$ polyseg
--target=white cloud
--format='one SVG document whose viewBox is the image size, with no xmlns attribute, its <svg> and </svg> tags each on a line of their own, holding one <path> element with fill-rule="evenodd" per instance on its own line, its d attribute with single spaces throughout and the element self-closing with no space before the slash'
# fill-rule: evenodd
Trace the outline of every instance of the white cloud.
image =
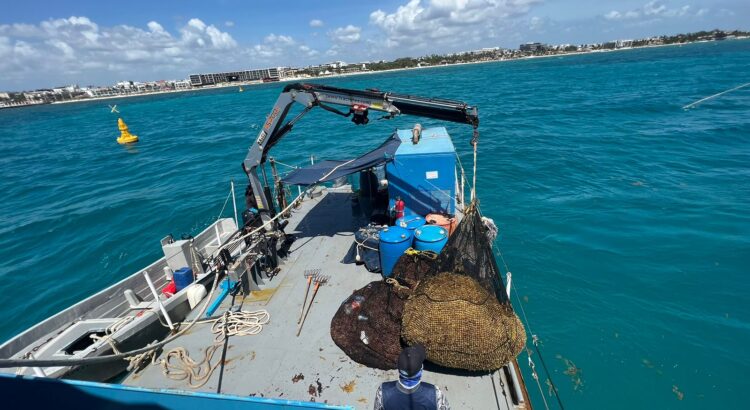
<svg viewBox="0 0 750 410">
<path fill-rule="evenodd" d="M 622 14 L 620 12 L 613 10 L 604 15 L 604 18 L 610 20 L 617 20 L 622 18 Z"/>
<path fill-rule="evenodd" d="M 281 35 L 276 35 L 272 33 L 266 37 L 264 41 L 269 44 L 275 43 L 284 46 L 296 44 L 294 40 L 291 36 Z"/>
<path fill-rule="evenodd" d="M 670 10 L 666 13 L 665 14 L 670 17 L 679 16 L 679 17 L 684 16 L 688 14 L 691 8 L 691 6 L 689 5 L 685 5 L 677 9 Z M 699 12 L 696 12 L 696 16 L 697 14 Z"/>
<path fill-rule="evenodd" d="M 199 31 L 203 31 L 207 28 L 206 27 L 205 23 L 199 19 L 195 18 L 189 20 L 187 26 L 188 26 L 195 29 Z"/>
<path fill-rule="evenodd" d="M 124 25 L 101 27 L 86 17 L 73 17 L 65 19 L 53 19 L 34 24 L 0 24 L 0 89 L 27 89 L 77 83 L 81 85 L 98 84 L 110 84 L 119 80 L 154 80 L 162 78 L 185 78 L 189 73 L 253 68 L 286 64 L 302 64 L 319 55 L 319 51 L 287 35 L 271 33 L 258 44 L 242 46 L 228 33 L 195 17 L 170 34 L 158 21 L 150 21 L 143 27 Z"/>
<path fill-rule="evenodd" d="M 301 65 L 302 62 L 300 57 L 310 58 L 319 55 L 319 51 L 297 41 L 291 36 L 272 33 L 265 37 L 262 43 L 254 45 L 248 50 L 248 54 L 255 65 L 262 64 L 276 65 L 278 64 Z"/>
<path fill-rule="evenodd" d="M 207 25 L 199 19 L 193 18 L 180 30 L 182 37 L 181 39 L 188 44 L 196 44 L 201 47 L 205 47 L 224 50 L 236 47 L 237 45 L 236 41 L 232 38 L 230 34 L 221 31 L 213 25 Z"/>
<path fill-rule="evenodd" d="M 147 25 L 147 26 L 152 33 L 168 35 L 168 34 L 164 29 L 159 23 L 154 21 L 150 21 Z"/>
<path fill-rule="evenodd" d="M 67 60 L 74 59 L 75 57 L 75 52 L 72 47 L 65 42 L 61 40 L 57 39 L 52 39 L 45 42 L 45 43 L 53 47 L 62 53 L 63 58 Z"/>
<path fill-rule="evenodd" d="M 303 53 L 309 57 L 313 57 L 319 55 L 318 51 L 313 49 L 306 45 L 300 45 L 298 48 L 299 51 Z"/>
<path fill-rule="evenodd" d="M 206 33 L 209 37 L 211 41 L 213 46 L 218 49 L 228 49 L 235 48 L 237 45 L 236 41 L 231 37 L 231 35 L 225 32 L 221 32 L 220 30 L 213 26 L 206 27 Z"/>
<path fill-rule="evenodd" d="M 36 25 L 28 24 L 0 24 L 0 70 L 3 74 L 3 89 L 6 84 L 21 84 L 25 81 L 45 81 L 35 86 L 51 86 L 46 82 L 51 81 L 56 83 L 90 81 L 113 77 L 139 79 L 133 75 L 146 78 L 167 73 L 177 73 L 181 76 L 188 75 L 186 71 L 203 66 L 207 63 L 226 60 L 238 46 L 230 34 L 195 18 L 190 20 L 174 35 L 165 30 L 162 25 L 155 21 L 148 22 L 145 28 L 125 25 L 101 27 L 86 17 L 73 16 L 68 18 L 46 20 Z"/>
<path fill-rule="evenodd" d="M 663 4 L 656 1 L 650 1 L 643 6 L 643 11 L 644 15 L 648 16 L 659 15 L 667 11 L 667 7 Z"/>
<path fill-rule="evenodd" d="M 631 19 L 638 18 L 640 15 L 641 14 L 637 11 L 626 11 L 623 15 L 623 17 L 627 19 Z"/>
<path fill-rule="evenodd" d="M 611 20 L 617 20 L 622 18 L 622 14 L 619 12 L 615 10 L 612 10 L 604 15 L 603 17 L 606 19 Z"/>
<path fill-rule="evenodd" d="M 415 49 L 434 49 L 435 41 L 444 46 L 459 45 L 466 42 L 495 37 L 509 19 L 527 14 L 533 6 L 542 0 L 434 0 L 423 2 L 419 0 L 411 0 L 391 13 L 378 9 L 370 14 L 370 23 L 383 31 L 386 35 L 385 45 L 389 48 L 404 47 Z"/>
<path fill-rule="evenodd" d="M 625 11 L 621 11 L 613 10 L 603 15 L 606 20 L 634 20 L 639 18 L 652 19 L 658 19 L 664 17 L 680 17 L 688 15 L 691 9 L 691 5 L 684 5 L 680 7 L 672 8 L 659 1 L 653 0 L 648 2 L 641 7 L 637 9 Z M 705 15 L 706 9 L 700 9 L 694 14 L 697 16 Z"/>
<path fill-rule="evenodd" d="M 12 50 L 16 55 L 26 58 L 33 57 L 37 57 L 41 54 L 37 50 L 33 48 L 30 44 L 23 41 L 16 41 L 16 42 Z"/>
<path fill-rule="evenodd" d="M 235 23 L 232 21 L 227 21 L 223 24 L 227 27 L 234 27 Z"/>
<path fill-rule="evenodd" d="M 7 56 L 5 55 L 9 55 L 12 50 L 12 47 L 10 41 L 7 37 L 4 37 L 0 36 L 0 58 Z"/>
<path fill-rule="evenodd" d="M 350 25 L 345 26 L 347 27 L 341 27 L 337 28 L 329 33 L 329 37 L 336 43 L 354 43 L 360 41 L 361 32 L 361 28 L 356 26 Z"/>
<path fill-rule="evenodd" d="M 314 20 L 310 20 L 309 25 L 310 27 L 317 28 L 322 27 L 324 26 L 324 22 L 322 20 L 316 19 L 312 19 Z"/>
<path fill-rule="evenodd" d="M 614 10 L 604 15 L 604 18 L 608 20 L 624 20 L 635 19 L 641 16 L 640 11 L 634 10 L 620 12 Z"/>
</svg>

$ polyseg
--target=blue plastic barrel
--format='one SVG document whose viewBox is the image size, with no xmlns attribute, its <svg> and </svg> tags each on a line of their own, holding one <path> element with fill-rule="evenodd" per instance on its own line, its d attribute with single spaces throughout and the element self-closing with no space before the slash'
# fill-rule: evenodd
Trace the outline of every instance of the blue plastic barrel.
<svg viewBox="0 0 750 410">
<path fill-rule="evenodd" d="M 411 231 L 411 235 L 413 236 L 416 229 L 426 224 L 426 222 L 424 218 L 420 216 L 416 215 L 408 215 L 401 218 L 398 218 L 395 223 L 395 226 L 405 228 Z"/>
<path fill-rule="evenodd" d="M 436 225 L 426 225 L 415 230 L 415 237 L 414 241 L 415 249 L 421 251 L 432 251 L 439 254 L 447 242 L 448 238 L 448 231 L 443 227 Z"/>
<path fill-rule="evenodd" d="M 179 291 L 188 286 L 193 282 L 194 278 L 192 269 L 185 267 L 183 267 L 174 272 L 173 276 L 174 284 L 175 282 L 176 291 Z"/>
<path fill-rule="evenodd" d="M 398 260 L 411 245 L 412 241 L 412 232 L 408 229 L 397 226 L 384 228 L 380 232 L 379 251 L 380 255 L 381 269 L 383 276 L 387 277 L 391 276 L 392 270 Z"/>
</svg>

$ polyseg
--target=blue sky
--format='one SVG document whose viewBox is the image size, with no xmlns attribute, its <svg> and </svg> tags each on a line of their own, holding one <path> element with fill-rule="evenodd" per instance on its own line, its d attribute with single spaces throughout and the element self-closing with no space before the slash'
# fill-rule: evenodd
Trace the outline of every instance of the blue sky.
<svg viewBox="0 0 750 410">
<path fill-rule="evenodd" d="M 356 62 L 468 50 L 495 46 L 515 48 L 522 42 L 534 41 L 578 44 L 718 28 L 750 30 L 750 0 L 625 0 L 621 1 L 567 0 L 466 0 L 302 1 L 258 2 L 227 0 L 215 1 L 27 1 L 6 3 L 0 16 L 0 90 L 17 90 L 71 84 L 109 84 L 121 80 L 181 79 L 194 72 L 223 71 L 286 65 L 299 66 L 337 60 Z"/>
</svg>

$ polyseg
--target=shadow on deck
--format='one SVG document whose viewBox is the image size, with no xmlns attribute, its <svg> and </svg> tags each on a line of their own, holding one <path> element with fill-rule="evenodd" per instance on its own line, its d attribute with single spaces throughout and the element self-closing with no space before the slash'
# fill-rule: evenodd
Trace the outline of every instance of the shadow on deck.
<svg viewBox="0 0 750 410">
<path fill-rule="evenodd" d="M 352 193 L 332 192 L 328 192 L 299 222 L 295 229 L 294 235 L 299 239 L 320 236 L 326 236 L 331 237 L 337 234 L 344 232 L 350 233 L 356 231 L 359 227 L 367 225 L 368 221 L 358 210 L 353 208 L 352 203 Z"/>
</svg>

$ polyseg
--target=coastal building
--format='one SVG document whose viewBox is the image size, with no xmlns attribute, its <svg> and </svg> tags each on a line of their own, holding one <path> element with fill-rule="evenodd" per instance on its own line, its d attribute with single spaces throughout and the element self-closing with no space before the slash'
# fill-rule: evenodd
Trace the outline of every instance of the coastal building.
<svg viewBox="0 0 750 410">
<path fill-rule="evenodd" d="M 292 67 L 278 67 L 278 71 L 279 75 L 280 78 L 284 78 L 295 77 L 297 73 L 300 69 Z"/>
<path fill-rule="evenodd" d="M 179 90 L 186 89 L 190 89 L 191 85 L 190 81 L 186 80 L 181 80 L 177 81 L 173 81 L 173 85 L 174 89 Z"/>
<path fill-rule="evenodd" d="M 76 85 L 68 85 L 66 86 L 56 87 L 52 89 L 52 92 L 56 94 L 73 93 L 79 91 L 79 87 Z"/>
<path fill-rule="evenodd" d="M 342 61 L 335 61 L 333 62 L 324 64 L 324 65 L 326 68 L 335 69 L 339 69 L 343 68 L 347 66 L 347 63 L 346 63 Z"/>
<path fill-rule="evenodd" d="M 131 81 L 121 81 L 117 83 L 116 82 L 116 87 L 123 89 L 129 90 L 130 89 L 134 86 L 134 83 Z"/>
<path fill-rule="evenodd" d="M 627 39 L 629 40 L 617 40 L 615 43 L 615 47 L 619 49 L 622 48 L 632 48 L 633 44 L 633 40 Z"/>
<path fill-rule="evenodd" d="M 663 37 L 657 37 L 652 37 L 647 40 L 648 44 L 653 45 L 662 45 L 664 44 L 664 40 Z"/>
<path fill-rule="evenodd" d="M 311 65 L 306 67 L 306 70 L 314 72 L 323 72 L 328 71 L 333 72 L 338 70 L 342 70 L 348 67 L 350 65 L 342 61 L 336 61 L 317 65 Z"/>
<path fill-rule="evenodd" d="M 237 82 L 264 81 L 278 81 L 280 78 L 280 71 L 278 67 L 231 72 L 227 72 L 200 74 L 192 74 L 189 76 L 190 84 L 194 86 L 216 85 L 214 84 Z"/>
<path fill-rule="evenodd" d="M 476 50 L 470 51 L 470 54 L 477 55 L 495 53 L 499 52 L 501 50 L 500 47 L 487 47 L 489 48 L 484 48 Z"/>
<path fill-rule="evenodd" d="M 23 95 L 24 99 L 28 101 L 41 100 L 43 99 L 43 93 L 35 91 L 36 92 L 27 92 L 23 93 Z"/>
<path fill-rule="evenodd" d="M 537 42 L 533 42 L 535 43 L 525 43 L 520 45 L 519 48 L 521 51 L 528 52 L 543 52 L 547 50 L 548 46 L 544 44 Z"/>
<path fill-rule="evenodd" d="M 341 70 L 342 73 L 354 73 L 359 72 L 368 71 L 366 64 L 362 63 L 363 64 L 351 64 L 342 69 Z"/>
</svg>

